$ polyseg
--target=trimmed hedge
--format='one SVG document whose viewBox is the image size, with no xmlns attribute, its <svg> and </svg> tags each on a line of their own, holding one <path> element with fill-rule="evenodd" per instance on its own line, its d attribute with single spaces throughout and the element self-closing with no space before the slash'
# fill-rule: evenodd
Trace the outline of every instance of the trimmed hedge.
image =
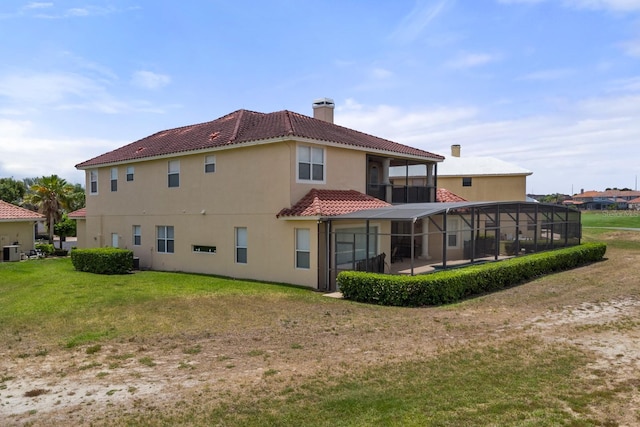
<svg viewBox="0 0 640 427">
<path fill-rule="evenodd" d="M 73 266 L 77 271 L 88 272 L 99 274 L 125 274 L 129 272 L 133 269 L 133 252 L 129 250 L 114 248 L 93 248 L 89 249 L 76 249 L 71 252 L 71 258 Z"/>
<path fill-rule="evenodd" d="M 416 306 L 437 305 L 453 303 L 472 296 L 495 291 L 519 284 L 549 273 L 567 270 L 601 260 L 606 252 L 606 243 L 587 243 L 581 245 L 478 265 L 415 276 L 405 276 L 349 271 L 341 272 L 337 278 L 340 290 L 346 299 L 367 303 L 396 306 Z"/>
</svg>

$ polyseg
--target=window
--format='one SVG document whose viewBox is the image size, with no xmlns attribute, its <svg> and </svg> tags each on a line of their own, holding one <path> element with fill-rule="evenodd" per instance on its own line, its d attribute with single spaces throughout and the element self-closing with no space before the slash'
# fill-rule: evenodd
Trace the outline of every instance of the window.
<svg viewBox="0 0 640 427">
<path fill-rule="evenodd" d="M 127 167 L 126 180 L 129 181 L 134 181 L 134 168 L 133 166 L 129 166 Z"/>
<path fill-rule="evenodd" d="M 112 192 L 116 192 L 117 190 L 118 168 L 111 168 L 111 180 L 110 182 L 111 186 L 111 190 Z"/>
<path fill-rule="evenodd" d="M 111 246 L 115 248 L 118 248 L 119 246 L 119 237 L 117 233 L 111 233 L 111 238 L 112 242 Z"/>
<path fill-rule="evenodd" d="M 98 194 L 98 171 L 94 170 L 90 171 L 90 194 Z"/>
<path fill-rule="evenodd" d="M 207 155 L 209 156 L 205 156 L 205 173 L 211 173 L 215 172 L 216 160 L 216 159 L 215 155 Z"/>
<path fill-rule="evenodd" d="M 236 227 L 235 230 L 236 239 L 235 246 L 235 259 L 236 263 L 245 264 L 247 263 L 247 227 Z"/>
<path fill-rule="evenodd" d="M 180 175 L 180 164 L 179 160 L 168 161 L 168 187 L 179 187 Z"/>
<path fill-rule="evenodd" d="M 174 226 L 157 226 L 157 253 L 174 253 Z"/>
<path fill-rule="evenodd" d="M 310 229 L 295 229 L 296 240 L 296 244 L 295 248 L 296 254 L 296 268 L 306 269 L 310 268 Z"/>
<path fill-rule="evenodd" d="M 204 253 L 213 253 L 215 254 L 217 250 L 216 246 L 198 245 L 193 245 L 192 248 L 193 252 Z"/>
<path fill-rule="evenodd" d="M 298 180 L 303 181 L 323 182 L 325 180 L 324 169 L 325 164 L 324 159 L 324 149 L 318 147 L 300 146 L 298 149 Z"/>
<path fill-rule="evenodd" d="M 448 216 L 447 221 L 447 247 L 452 249 L 459 248 L 459 241 L 460 229 L 459 231 L 460 225 L 459 218 L 449 218 Z"/>
<path fill-rule="evenodd" d="M 472 178 L 470 177 L 463 177 L 462 180 L 462 186 L 465 187 L 471 187 L 472 185 Z"/>
<path fill-rule="evenodd" d="M 134 225 L 133 228 L 133 245 L 136 246 L 140 246 L 141 244 L 141 226 L 139 225 Z"/>
</svg>

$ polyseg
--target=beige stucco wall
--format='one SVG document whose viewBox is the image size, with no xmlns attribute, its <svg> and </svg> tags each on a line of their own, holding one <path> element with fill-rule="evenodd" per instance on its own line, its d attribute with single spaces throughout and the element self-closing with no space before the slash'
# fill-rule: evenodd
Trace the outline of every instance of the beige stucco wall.
<svg viewBox="0 0 640 427">
<path fill-rule="evenodd" d="M 437 188 L 444 188 L 469 201 L 526 201 L 526 176 L 522 175 L 515 175 L 513 176 L 472 176 L 472 186 L 466 188 L 462 184 L 462 177 L 449 177 L 437 176 Z"/>
<path fill-rule="evenodd" d="M 0 251 L 4 246 L 11 245 L 16 241 L 19 243 L 21 252 L 27 252 L 34 249 L 35 232 L 34 231 L 34 222 L 28 221 L 23 221 L 19 222 L 0 222 Z"/>
<path fill-rule="evenodd" d="M 75 246 L 79 248 L 87 248 L 86 237 L 86 220 L 83 218 L 76 218 L 76 232 L 77 240 Z"/>
<path fill-rule="evenodd" d="M 118 187 L 116 193 L 110 190 L 111 167 L 98 168 L 98 195 L 87 194 L 86 233 L 78 238 L 88 247 L 111 246 L 113 233 L 118 235 L 118 247 L 132 249 L 139 258 L 141 268 L 214 274 L 242 278 L 298 284 L 315 288 L 318 284 L 317 219 L 291 220 L 276 218 L 277 212 L 294 204 L 313 188 L 366 190 L 366 153 L 326 146 L 325 157 L 325 183 L 301 183 L 296 180 L 297 159 L 296 142 L 287 141 L 269 144 L 175 157 L 180 160 L 180 187 L 168 188 L 167 181 L 168 159 L 159 159 L 118 166 Z M 311 269 L 295 269 L 295 228 L 308 228 L 311 236 Z M 175 253 L 156 253 L 156 226 L 174 226 Z M 246 227 L 248 236 L 248 264 L 235 263 L 235 227 Z M 216 172 L 204 173 L 204 157 L 212 154 L 216 155 Z M 133 245 L 133 225 L 141 225 L 142 243 L 139 247 Z M 216 254 L 193 252 L 193 245 L 216 246 Z M 134 181 L 126 181 L 127 166 L 134 166 Z M 86 186 L 90 189 L 88 170 Z"/>
</svg>

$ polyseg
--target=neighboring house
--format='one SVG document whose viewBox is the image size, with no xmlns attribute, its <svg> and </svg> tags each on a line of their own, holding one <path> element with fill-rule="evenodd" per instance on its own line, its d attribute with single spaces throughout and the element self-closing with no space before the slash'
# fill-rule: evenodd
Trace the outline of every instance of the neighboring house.
<svg viewBox="0 0 640 427">
<path fill-rule="evenodd" d="M 86 171 L 86 211 L 73 216 L 78 220 L 78 245 L 86 247 L 112 246 L 132 249 L 142 268 L 203 273 L 276 282 L 292 283 L 319 289 L 328 289 L 333 279 L 329 265 L 335 260 L 389 253 L 391 221 L 379 221 L 366 228 L 377 233 L 375 249 L 368 253 L 371 242 L 361 222 L 341 221 L 332 229 L 327 218 L 365 209 L 389 206 L 396 203 L 436 201 L 436 163 L 443 160 L 442 156 L 333 124 L 334 102 L 325 98 L 314 102 L 314 118 L 289 111 L 267 113 L 239 110 L 210 122 L 162 131 L 79 164 L 77 168 Z M 389 170 L 395 166 L 409 167 L 422 166 L 426 178 L 417 185 L 390 185 Z M 341 236 L 357 236 L 344 243 Z"/>
<path fill-rule="evenodd" d="M 446 158 L 437 168 L 437 188 L 444 188 L 469 201 L 526 201 L 526 177 L 532 174 L 532 172 L 520 167 L 492 157 L 460 157 L 461 145 L 451 145 L 451 156 Z M 403 184 L 407 182 L 413 185 L 419 185 L 426 178 L 426 171 L 421 166 L 417 165 L 407 169 L 391 168 L 391 179 L 394 184 Z"/>
<path fill-rule="evenodd" d="M 7 246 L 19 246 L 19 252 L 26 253 L 34 249 L 36 226 L 38 223 L 44 221 L 44 216 L 38 213 L 0 200 L 0 248 Z M 1 261 L 5 257 L 0 257 Z"/>
<path fill-rule="evenodd" d="M 640 210 L 640 197 L 638 197 L 634 199 L 628 201 L 628 205 L 629 209 L 638 210 Z"/>
<path fill-rule="evenodd" d="M 82 208 L 68 214 L 68 217 L 73 220 L 76 220 L 76 232 L 77 240 L 76 247 L 87 247 L 85 234 L 86 230 L 86 225 L 85 221 L 86 217 L 86 208 Z"/>
<path fill-rule="evenodd" d="M 632 208 L 631 203 L 634 199 L 640 198 L 640 191 L 622 190 L 608 190 L 604 191 L 581 191 L 581 193 L 575 195 L 570 199 L 563 202 L 566 205 L 575 207 L 582 210 L 595 210 L 618 209 L 625 209 Z"/>
</svg>

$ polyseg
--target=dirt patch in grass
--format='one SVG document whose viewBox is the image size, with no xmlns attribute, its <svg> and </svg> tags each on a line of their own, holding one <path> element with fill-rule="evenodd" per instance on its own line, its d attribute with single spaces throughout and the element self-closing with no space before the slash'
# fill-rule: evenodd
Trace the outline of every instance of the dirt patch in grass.
<svg viewBox="0 0 640 427">
<path fill-rule="evenodd" d="M 0 351 L 0 419 L 3 425 L 87 425 L 114 424 L 125 414 L 142 414 L 160 411 L 178 412 L 205 393 L 210 405 L 237 397 L 278 393 L 324 375 L 332 378 L 371 366 L 432 358 L 449 351 L 473 346 L 496 345 L 506 340 L 531 337 L 550 343 L 561 343 L 582 348 L 592 359 L 581 375 L 603 380 L 607 390 L 618 396 L 591 408 L 592 418 L 610 425 L 639 425 L 640 385 L 636 374 L 640 366 L 640 295 L 636 267 L 640 262 L 640 251 L 610 249 L 604 262 L 539 279 L 524 285 L 450 306 L 409 309 L 371 306 L 327 298 L 308 303 L 286 298 L 275 301 L 257 298 L 237 304 L 232 296 L 206 302 L 206 311 L 192 301 L 198 314 L 189 328 L 156 335 L 135 336 L 70 348 L 52 347 L 40 356 L 24 340 Z M 216 309 L 224 315 L 216 318 Z"/>
</svg>

